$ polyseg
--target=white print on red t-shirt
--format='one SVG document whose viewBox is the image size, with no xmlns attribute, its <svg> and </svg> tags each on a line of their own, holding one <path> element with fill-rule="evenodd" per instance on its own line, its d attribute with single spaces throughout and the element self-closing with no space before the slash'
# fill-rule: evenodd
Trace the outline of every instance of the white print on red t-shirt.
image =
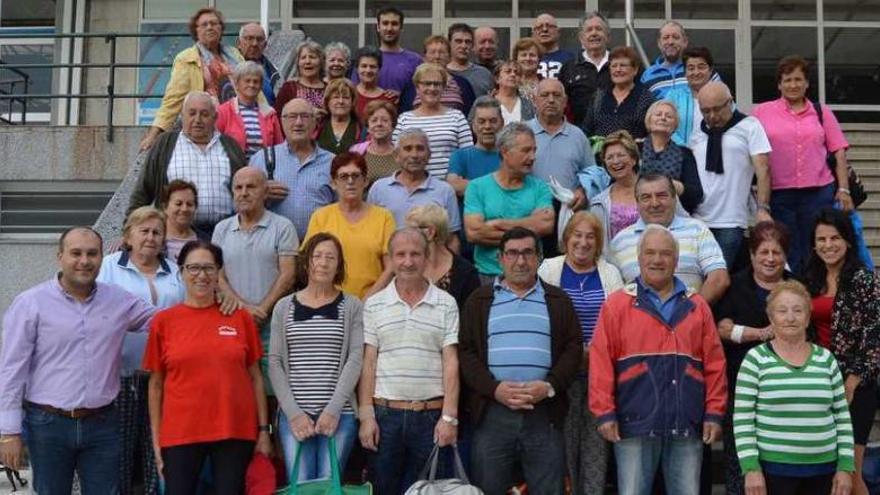
<svg viewBox="0 0 880 495">
<path fill-rule="evenodd" d="M 236 328 L 229 326 L 224 326 L 226 325 L 218 327 L 218 331 L 219 335 L 224 336 L 237 336 L 238 332 Z"/>
</svg>

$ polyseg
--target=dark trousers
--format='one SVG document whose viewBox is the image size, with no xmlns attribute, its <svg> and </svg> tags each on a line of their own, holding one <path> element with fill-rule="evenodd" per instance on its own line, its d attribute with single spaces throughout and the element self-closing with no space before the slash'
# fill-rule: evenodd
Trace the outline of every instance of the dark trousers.
<svg viewBox="0 0 880 495">
<path fill-rule="evenodd" d="M 810 253 L 810 239 L 813 235 L 814 222 L 819 211 L 823 208 L 832 206 L 834 201 L 834 183 L 826 186 L 796 189 L 782 189 L 773 191 L 771 197 L 771 208 L 774 219 L 784 224 L 788 227 L 791 239 L 787 259 L 793 273 L 799 273 L 805 265 Z"/>
<path fill-rule="evenodd" d="M 488 407 L 480 423 L 475 429 L 472 444 L 472 481 L 487 495 L 504 495 L 519 479 L 519 472 L 524 476 L 530 495 L 558 495 L 564 493 L 565 464 L 562 425 L 555 425 L 551 423 L 546 406 L 538 404 L 535 409 L 528 411 L 515 411 L 493 401 Z"/>
<path fill-rule="evenodd" d="M 222 440 L 222 441 L 199 443 L 162 448 L 163 470 L 165 486 L 164 495 L 191 495 L 197 492 L 200 474 L 205 460 L 210 458 L 216 495 L 239 495 L 244 493 L 246 471 L 254 453 L 255 441 L 241 440 Z"/>
<path fill-rule="evenodd" d="M 796 477 L 778 476 L 765 473 L 764 475 L 768 495 L 827 495 L 831 493 L 832 484 L 834 473 L 809 477 Z"/>
</svg>

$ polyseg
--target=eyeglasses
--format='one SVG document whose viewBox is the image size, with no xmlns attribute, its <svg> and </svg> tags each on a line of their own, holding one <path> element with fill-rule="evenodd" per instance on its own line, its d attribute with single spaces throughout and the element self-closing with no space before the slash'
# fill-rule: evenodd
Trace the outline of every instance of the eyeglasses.
<svg viewBox="0 0 880 495">
<path fill-rule="evenodd" d="M 197 27 L 203 28 L 219 26 L 221 25 L 221 23 L 217 21 L 205 21 L 200 23 L 199 24 L 198 22 Z"/>
<path fill-rule="evenodd" d="M 515 261 L 521 257 L 527 261 L 537 256 L 537 251 L 534 249 L 527 249 L 519 250 L 510 249 L 503 251 L 502 255 L 510 261 Z"/>
<path fill-rule="evenodd" d="M 262 43 L 266 41 L 266 38 L 262 36 L 244 36 L 240 38 L 245 42 L 248 43 Z"/>
<path fill-rule="evenodd" d="M 360 173 L 353 173 L 349 174 L 338 174 L 336 177 L 337 180 L 344 183 L 353 183 L 358 181 L 364 177 L 364 175 Z"/>
<path fill-rule="evenodd" d="M 209 276 L 215 275 L 218 271 L 218 266 L 211 264 L 206 264 L 202 265 L 198 264 L 188 264 L 184 265 L 184 269 L 188 275 L 193 276 L 198 276 L 202 272 Z"/>
<path fill-rule="evenodd" d="M 441 81 L 419 81 L 419 85 L 427 87 L 443 87 L 446 85 Z"/>
<path fill-rule="evenodd" d="M 295 114 L 286 114 L 282 115 L 282 119 L 287 121 L 306 120 L 310 120 L 313 118 L 313 114 L 309 113 L 299 113 Z"/>
<path fill-rule="evenodd" d="M 535 31 L 536 30 L 545 30 L 543 29 L 550 30 L 557 29 L 558 27 L 557 25 L 553 24 L 539 24 L 534 26 Z"/>
</svg>

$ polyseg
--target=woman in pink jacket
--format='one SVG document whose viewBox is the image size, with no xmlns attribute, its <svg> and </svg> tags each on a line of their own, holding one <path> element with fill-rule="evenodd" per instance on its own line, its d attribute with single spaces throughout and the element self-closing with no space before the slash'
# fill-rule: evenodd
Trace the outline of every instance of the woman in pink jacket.
<svg viewBox="0 0 880 495">
<path fill-rule="evenodd" d="M 237 96 L 220 105 L 218 110 L 217 129 L 236 141 L 245 153 L 248 159 L 261 148 L 280 144 L 284 138 L 279 122 L 275 115 L 275 110 L 271 107 L 258 101 L 263 85 L 264 70 L 258 63 L 248 61 L 238 65 L 232 73 L 231 77 Z"/>
</svg>

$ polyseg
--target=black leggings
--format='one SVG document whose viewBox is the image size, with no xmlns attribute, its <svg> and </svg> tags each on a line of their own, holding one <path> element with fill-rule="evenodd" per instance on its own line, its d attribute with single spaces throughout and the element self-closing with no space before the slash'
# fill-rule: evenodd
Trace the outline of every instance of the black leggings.
<svg viewBox="0 0 880 495">
<path fill-rule="evenodd" d="M 765 473 L 764 476 L 768 495 L 829 495 L 831 491 L 834 473 L 809 477 L 798 477 L 778 476 Z"/>
<path fill-rule="evenodd" d="M 163 469 L 165 484 L 165 495 L 191 495 L 196 493 L 202 467 L 206 458 L 210 458 L 211 462 L 213 481 L 216 495 L 240 495 L 244 493 L 246 472 L 254 451 L 255 442 L 244 440 L 225 440 L 215 442 L 181 445 L 162 449 Z"/>
</svg>

